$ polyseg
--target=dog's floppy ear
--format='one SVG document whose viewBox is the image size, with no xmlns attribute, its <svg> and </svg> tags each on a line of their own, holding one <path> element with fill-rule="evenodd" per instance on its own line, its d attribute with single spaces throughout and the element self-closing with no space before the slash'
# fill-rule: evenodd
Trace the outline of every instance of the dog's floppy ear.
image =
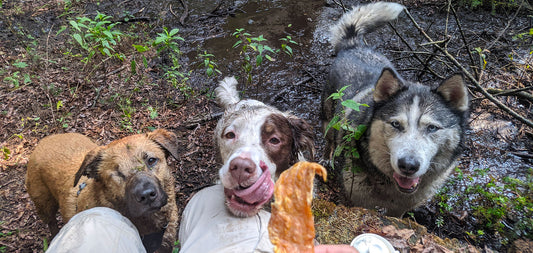
<svg viewBox="0 0 533 253">
<path fill-rule="evenodd" d="M 401 81 L 398 77 L 396 73 L 392 70 L 388 68 L 384 68 L 379 78 L 376 83 L 375 88 L 373 95 L 374 102 L 379 102 L 384 101 L 388 99 L 397 92 L 401 89 L 402 85 Z"/>
<path fill-rule="evenodd" d="M 220 106 L 224 109 L 226 109 L 231 105 L 238 103 L 240 100 L 236 87 L 238 83 L 236 79 L 233 77 L 226 77 L 220 82 L 218 86 L 215 90 L 217 103 Z"/>
<path fill-rule="evenodd" d="M 314 145 L 314 134 L 311 126 L 304 120 L 297 117 L 293 115 L 289 115 L 287 118 L 293 133 L 293 137 L 294 139 L 293 144 L 294 158 L 297 159 L 299 152 L 303 154 L 306 159 L 312 161 L 314 157 L 315 150 Z"/>
<path fill-rule="evenodd" d="M 452 107 L 460 111 L 464 111 L 468 110 L 469 106 L 469 100 L 467 88 L 465 84 L 463 74 L 456 74 L 443 81 L 437 89 L 437 93 L 441 95 Z"/>
<path fill-rule="evenodd" d="M 176 134 L 167 130 L 163 129 L 157 129 L 152 132 L 147 134 L 147 135 L 149 139 L 154 141 L 162 147 L 165 151 L 169 153 L 177 160 L 178 158 L 178 142 Z"/>
<path fill-rule="evenodd" d="M 100 163 L 102 159 L 101 156 L 102 156 L 101 151 L 102 149 L 103 148 L 99 147 L 92 150 L 88 153 L 86 155 L 78 171 L 76 172 L 73 187 L 75 187 L 78 183 L 82 175 L 83 176 L 84 175 L 90 178 L 97 178 L 98 176 L 98 168 Z"/>
</svg>

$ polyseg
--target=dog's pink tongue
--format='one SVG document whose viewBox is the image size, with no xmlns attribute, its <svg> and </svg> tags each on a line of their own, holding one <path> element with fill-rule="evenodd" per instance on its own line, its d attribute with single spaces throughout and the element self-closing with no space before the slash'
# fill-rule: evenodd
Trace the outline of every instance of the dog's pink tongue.
<svg viewBox="0 0 533 253">
<path fill-rule="evenodd" d="M 243 200 L 247 203 L 252 204 L 256 203 L 261 204 L 269 200 L 272 196 L 274 189 L 274 184 L 271 178 L 271 175 L 268 169 L 266 169 L 255 183 L 251 186 L 243 190 L 234 190 L 234 194 Z"/>
<path fill-rule="evenodd" d="M 419 181 L 419 177 L 413 178 L 405 177 L 400 175 L 396 173 L 393 173 L 393 176 L 397 182 L 400 187 L 405 189 L 409 189 L 415 187 L 418 183 Z"/>
</svg>

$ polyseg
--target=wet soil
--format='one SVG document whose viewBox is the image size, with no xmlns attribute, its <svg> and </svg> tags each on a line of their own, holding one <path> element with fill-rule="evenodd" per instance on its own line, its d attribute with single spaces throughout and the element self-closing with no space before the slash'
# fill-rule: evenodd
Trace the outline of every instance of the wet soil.
<svg viewBox="0 0 533 253">
<path fill-rule="evenodd" d="M 24 186 L 27 159 L 38 141 L 47 135 L 68 132 L 81 132 L 102 145 L 130 134 L 160 128 L 170 129 L 179 135 L 181 159 L 170 160 L 175 178 L 178 208 L 180 213 L 192 194 L 216 181 L 219 164 L 212 140 L 213 130 L 221 111 L 212 98 L 212 92 L 218 80 L 230 75 L 239 76 L 243 97 L 257 99 L 292 112 L 313 124 L 316 135 L 317 161 L 321 156 L 324 143 L 318 116 L 321 90 L 326 81 L 329 66 L 333 58 L 333 51 L 328 42 L 328 28 L 342 13 L 342 8 L 333 1 L 212 1 L 79 1 L 50 3 L 46 1 L 4 2 L 0 8 L 0 144 L 5 158 L 0 159 L 0 250 L 10 252 L 41 252 L 50 233 L 38 218 Z M 445 40 L 449 51 L 465 66 L 479 66 L 479 55 L 471 62 L 468 52 L 482 47 L 487 65 L 480 79 L 483 87 L 504 89 L 531 88 L 524 91 L 531 94 L 532 70 L 523 66 L 531 63 L 531 39 L 512 39 L 513 35 L 527 32 L 533 22 L 527 15 L 532 10 L 525 8 L 516 14 L 514 8 L 493 13 L 480 9 L 475 10 L 458 8 L 459 26 L 441 1 L 401 1 L 425 31 L 436 40 Z M 458 167 L 466 174 L 473 174 L 476 169 L 487 168 L 491 177 L 514 176 L 524 179 L 532 166 L 533 130 L 502 111 L 473 90 L 472 113 L 465 143 L 465 153 Z M 432 85 L 439 83 L 443 78 L 460 70 L 441 55 L 429 56 L 427 52 L 435 52 L 405 14 L 399 20 L 367 37 L 367 42 L 392 59 L 404 77 Z M 134 35 L 123 37 L 115 51 L 124 53 L 124 60 L 111 59 L 98 55 L 87 66 L 75 55 L 84 53 L 73 41 L 68 21 L 79 16 L 94 17 L 98 11 L 114 17 L 112 21 L 120 21 L 119 29 Z M 437 200 L 430 200 L 427 205 L 414 212 L 416 220 L 440 236 L 456 238 L 496 250 L 506 250 L 498 235 L 486 235 L 483 240 L 473 240 L 466 234 L 481 225 L 469 219 L 462 206 L 453 207 L 458 215 L 444 216 L 444 226 L 437 226 Z M 270 47 L 279 48 L 281 38 L 292 37 L 299 45 L 293 45 L 294 55 L 276 54 L 274 62 L 267 62 L 252 70 L 253 81 L 247 84 L 241 67 L 242 55 L 231 46 L 237 41 L 232 34 L 237 28 L 243 28 L 254 36 L 264 35 Z M 174 86 L 164 78 L 166 67 L 172 64 L 168 56 L 153 48 L 141 54 L 130 46 L 144 43 L 163 32 L 163 27 L 180 28 L 181 72 L 189 74 L 184 86 Z M 531 100 L 505 95 L 500 100 L 526 118 L 532 119 Z M 207 76 L 198 54 L 211 52 L 222 75 Z M 342 205 L 343 199 L 337 185 L 323 185 L 322 197 Z M 482 184 L 487 182 L 476 177 L 472 184 Z M 461 32 L 465 34 L 468 47 L 463 44 Z M 359 1 L 343 1 L 348 7 Z M 131 71 L 133 61 L 137 62 L 135 74 Z M 147 59 L 146 65 L 141 64 L 143 57 Z"/>
</svg>

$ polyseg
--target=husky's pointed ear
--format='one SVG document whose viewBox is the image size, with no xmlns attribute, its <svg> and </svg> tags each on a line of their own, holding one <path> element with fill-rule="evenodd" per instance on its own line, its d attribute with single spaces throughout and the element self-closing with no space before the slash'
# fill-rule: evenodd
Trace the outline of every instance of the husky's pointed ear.
<svg viewBox="0 0 533 253">
<path fill-rule="evenodd" d="M 147 135 L 150 140 L 152 140 L 162 147 L 165 151 L 167 155 L 167 158 L 169 153 L 177 160 L 178 160 L 178 142 L 176 134 L 167 130 L 163 129 L 157 129 L 152 132 L 148 133 Z"/>
<path fill-rule="evenodd" d="M 469 102 L 468 91 L 462 74 L 455 74 L 442 82 L 437 89 L 437 93 L 441 95 L 452 107 L 460 111 L 464 111 L 468 110 L 469 106 Z"/>
<path fill-rule="evenodd" d="M 73 187 L 75 187 L 78 183 L 82 175 L 83 176 L 84 175 L 90 178 L 93 178 L 98 179 L 98 168 L 102 159 L 102 152 L 103 152 L 101 147 L 97 147 L 89 152 L 90 153 L 87 153 L 82 163 L 82 164 L 78 170 L 75 175 L 74 183 Z"/>
<path fill-rule="evenodd" d="M 384 68 L 379 78 L 376 83 L 375 88 L 373 95 L 374 102 L 379 102 L 384 101 L 388 99 L 398 91 L 401 89 L 402 85 L 401 80 L 399 79 L 394 71 L 388 68 Z"/>
</svg>

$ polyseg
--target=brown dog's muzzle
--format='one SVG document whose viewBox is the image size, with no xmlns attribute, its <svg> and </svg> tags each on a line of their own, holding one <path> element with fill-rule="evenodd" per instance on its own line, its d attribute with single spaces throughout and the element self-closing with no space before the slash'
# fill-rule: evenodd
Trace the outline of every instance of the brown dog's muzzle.
<svg viewBox="0 0 533 253">
<path fill-rule="evenodd" d="M 147 215 L 159 210 L 167 204 L 168 196 L 162 188 L 159 180 L 149 173 L 143 172 L 139 172 L 132 176 L 128 181 L 126 185 L 126 202 L 131 216 L 138 217 Z"/>
</svg>

